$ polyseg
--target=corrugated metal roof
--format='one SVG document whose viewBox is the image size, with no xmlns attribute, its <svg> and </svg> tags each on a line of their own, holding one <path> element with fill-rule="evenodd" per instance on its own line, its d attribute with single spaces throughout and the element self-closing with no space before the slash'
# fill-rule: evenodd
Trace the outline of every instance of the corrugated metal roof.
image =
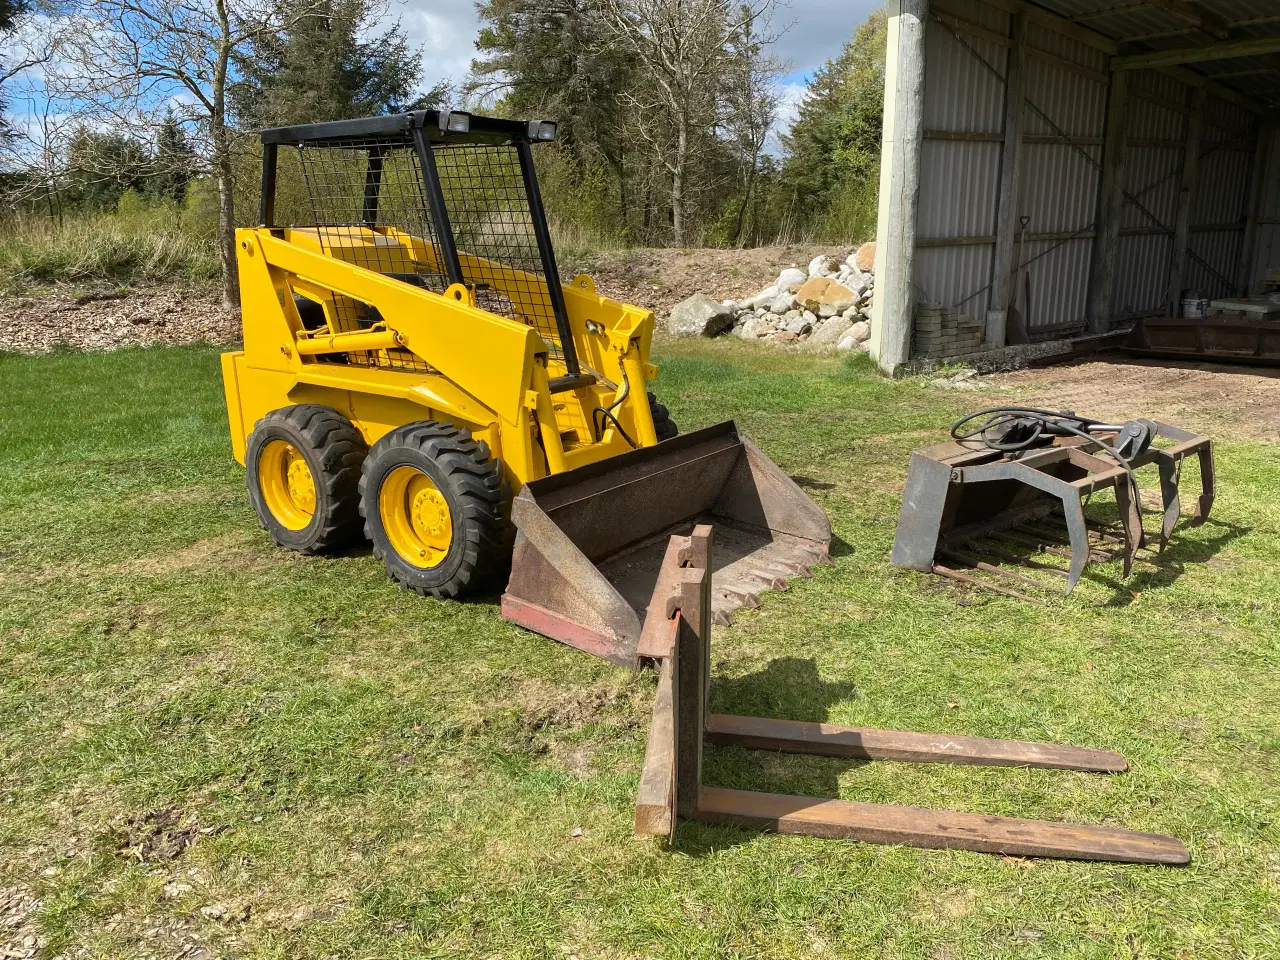
<svg viewBox="0 0 1280 960">
<path fill-rule="evenodd" d="M 1069 19 L 1123 46 L 1122 55 L 1188 48 L 1203 48 L 1225 41 L 1204 28 L 1215 24 L 1197 25 L 1191 17 L 1137 0 L 1031 0 L 1039 7 Z M 1267 53 L 1250 56 L 1185 64 L 1185 68 L 1215 81 L 1265 107 L 1280 108 L 1280 53 Z M 1266 38 L 1280 39 L 1280 4 L 1275 0 L 1196 0 L 1195 7 L 1183 6 L 1184 10 L 1197 11 L 1227 28 L 1227 42 Z"/>
</svg>

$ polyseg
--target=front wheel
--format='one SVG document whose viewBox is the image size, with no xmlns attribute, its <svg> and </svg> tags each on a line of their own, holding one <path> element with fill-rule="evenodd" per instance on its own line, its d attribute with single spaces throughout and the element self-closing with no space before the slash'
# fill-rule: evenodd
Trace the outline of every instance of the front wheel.
<svg viewBox="0 0 1280 960">
<path fill-rule="evenodd" d="M 472 439 L 468 431 L 432 420 L 399 427 L 375 443 L 364 463 L 360 483 L 360 509 L 375 556 L 383 562 L 390 576 L 407 588 L 445 600 L 470 592 L 488 583 L 509 558 L 511 540 L 504 515 L 506 492 L 500 465 L 490 457 L 487 445 Z"/>
<path fill-rule="evenodd" d="M 361 462 L 368 451 L 363 437 L 347 419 L 326 406 L 303 404 L 272 411 L 257 422 L 246 444 L 246 481 L 252 503 L 262 525 L 278 545 L 306 554 L 315 554 L 345 546 L 360 537 L 357 488 Z"/>
</svg>

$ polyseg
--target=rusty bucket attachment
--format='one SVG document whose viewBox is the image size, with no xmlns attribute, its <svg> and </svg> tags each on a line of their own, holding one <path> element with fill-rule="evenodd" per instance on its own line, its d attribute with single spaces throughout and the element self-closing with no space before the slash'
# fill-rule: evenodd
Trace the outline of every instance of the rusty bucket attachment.
<svg viewBox="0 0 1280 960">
<path fill-rule="evenodd" d="M 934 573 L 1029 600 L 1019 588 L 1044 586 L 1049 578 L 1063 578 L 1070 594 L 1090 561 L 1122 558 L 1125 578 L 1146 543 L 1135 470 L 1154 464 L 1159 470 L 1161 519 L 1158 552 L 1165 548 L 1181 515 L 1179 488 L 1183 461 L 1194 454 L 1199 460 L 1202 490 L 1189 522 L 1196 527 L 1207 519 L 1216 494 L 1212 440 L 1166 424 L 1146 420 L 1111 426 L 1067 413 L 1053 413 L 1087 429 L 1038 435 L 1035 444 L 1017 449 L 996 449 L 1015 445 L 978 434 L 913 452 L 891 559 L 895 566 Z M 1084 507 L 1096 492 L 1113 489 L 1119 516 L 1117 524 L 1090 527 Z M 1136 446 L 1125 447 L 1134 432 L 1144 435 Z M 974 570 L 996 576 L 995 582 L 974 576 Z M 1039 560 L 1026 553 L 1044 554 Z"/>
<path fill-rule="evenodd" d="M 1156 317 L 1142 319 L 1137 322 L 1119 349 L 1131 355 L 1164 359 L 1240 363 L 1262 366 L 1280 366 L 1280 324 L 1272 317 L 1252 317 L 1239 313 L 1224 313 L 1206 318 L 1178 318 Z"/>
<path fill-rule="evenodd" d="M 712 583 L 715 620 L 727 624 L 734 609 L 759 605 L 759 592 L 785 588 L 788 578 L 811 575 L 813 565 L 828 562 L 831 524 L 822 510 L 730 421 L 527 484 L 513 502 L 512 518 L 518 530 L 511 577 L 502 601 L 503 618 L 620 665 L 633 665 L 647 607 L 661 566 L 668 536 L 689 533 L 696 523 L 716 522 L 721 543 Z"/>
</svg>

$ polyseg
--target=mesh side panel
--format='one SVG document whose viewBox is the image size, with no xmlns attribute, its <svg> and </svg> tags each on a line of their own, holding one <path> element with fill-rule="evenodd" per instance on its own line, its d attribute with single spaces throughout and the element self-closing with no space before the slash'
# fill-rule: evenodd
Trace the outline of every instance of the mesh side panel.
<svg viewBox="0 0 1280 960">
<path fill-rule="evenodd" d="M 321 253 L 441 294 L 449 284 L 439 253 L 438 235 L 427 204 L 419 162 L 411 139 L 380 138 L 368 141 L 310 142 L 280 154 L 293 153 L 302 191 L 286 191 L 287 205 L 277 204 L 277 223 L 305 236 L 313 234 Z M 429 372 L 430 366 L 406 350 L 319 356 L 320 361 Z M 366 329 L 382 319 L 375 307 L 347 297 L 333 296 L 329 303 L 341 332 Z"/>
<path fill-rule="evenodd" d="M 530 324 L 550 346 L 554 355 L 563 359 L 560 336 L 535 235 L 529 199 L 523 179 L 517 150 L 513 145 L 465 144 L 438 144 L 434 146 L 435 161 L 465 280 L 476 285 L 477 304 L 484 310 Z"/>
</svg>

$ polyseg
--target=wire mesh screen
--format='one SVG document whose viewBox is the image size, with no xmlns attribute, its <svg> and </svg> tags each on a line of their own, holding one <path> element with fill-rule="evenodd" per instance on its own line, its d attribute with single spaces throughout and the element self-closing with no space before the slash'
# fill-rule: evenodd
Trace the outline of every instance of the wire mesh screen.
<svg viewBox="0 0 1280 960">
<path fill-rule="evenodd" d="M 380 138 L 368 141 L 313 141 L 295 147 L 294 153 L 302 191 L 277 190 L 277 224 L 292 227 L 295 242 L 312 236 L 321 253 L 441 294 L 449 284 L 426 197 L 421 169 L 411 138 Z M 375 307 L 345 296 L 331 295 L 325 305 L 332 311 L 336 333 L 367 329 L 382 319 Z M 407 350 L 393 350 L 327 356 L 322 359 L 372 366 L 428 371 L 429 366 Z"/>
<path fill-rule="evenodd" d="M 528 323 L 549 344 L 553 354 L 563 359 L 560 335 L 534 230 L 530 201 L 523 178 L 517 148 L 511 144 L 434 144 L 434 157 L 465 281 L 476 286 L 477 305 L 490 312 Z"/>
</svg>

